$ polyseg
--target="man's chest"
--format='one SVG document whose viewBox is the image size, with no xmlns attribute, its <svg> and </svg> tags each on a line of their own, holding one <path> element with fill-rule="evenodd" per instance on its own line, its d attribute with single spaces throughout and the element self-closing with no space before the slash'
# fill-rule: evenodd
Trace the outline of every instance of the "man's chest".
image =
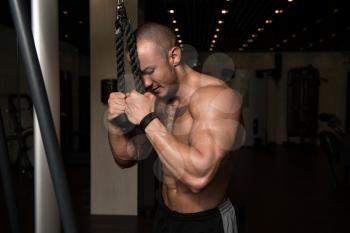
<svg viewBox="0 0 350 233">
<path fill-rule="evenodd" d="M 184 143 L 188 144 L 189 140 L 190 133 L 192 129 L 193 123 L 193 119 L 189 111 L 188 106 L 180 107 L 176 105 L 161 105 L 163 106 L 159 106 L 157 112 L 160 117 L 163 124 L 165 125 L 169 132 L 170 132 L 179 140 Z"/>
</svg>

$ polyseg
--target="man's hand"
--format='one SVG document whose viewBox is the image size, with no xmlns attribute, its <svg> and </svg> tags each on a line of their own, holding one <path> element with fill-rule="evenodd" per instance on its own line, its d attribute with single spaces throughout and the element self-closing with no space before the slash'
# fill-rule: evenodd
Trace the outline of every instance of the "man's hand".
<svg viewBox="0 0 350 233">
<path fill-rule="evenodd" d="M 109 121 L 122 114 L 125 112 L 126 104 L 125 98 L 126 98 L 125 94 L 121 92 L 113 92 L 111 93 L 110 93 L 108 101 L 108 113 L 107 117 Z"/>
<path fill-rule="evenodd" d="M 124 113 L 125 113 L 126 104 L 125 100 L 126 96 L 124 93 L 120 92 L 113 92 L 109 94 L 108 105 L 107 117 L 108 123 L 108 131 L 113 134 L 117 134 L 119 135 L 124 134 L 122 130 L 111 123 L 111 120 L 120 115 Z"/>
<path fill-rule="evenodd" d="M 149 93 L 148 92 L 143 95 L 134 90 L 131 92 L 126 94 L 126 105 L 125 112 L 130 122 L 136 125 L 139 125 L 142 119 L 149 113 L 154 111 L 156 98 L 153 94 Z"/>
</svg>

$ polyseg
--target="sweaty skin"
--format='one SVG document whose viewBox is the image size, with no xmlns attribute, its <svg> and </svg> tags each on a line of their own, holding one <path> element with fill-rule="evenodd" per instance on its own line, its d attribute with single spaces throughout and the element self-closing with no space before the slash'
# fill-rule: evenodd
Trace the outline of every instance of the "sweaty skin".
<svg viewBox="0 0 350 233">
<path fill-rule="evenodd" d="M 150 92 L 142 95 L 134 91 L 125 95 L 121 93 L 111 93 L 109 100 L 109 119 L 125 112 L 131 122 L 137 125 L 150 111 L 156 111 L 160 117 L 152 121 L 145 129 L 145 135 L 153 147 L 162 163 L 163 173 L 163 181 L 162 194 L 165 205 L 172 210 L 184 213 L 193 213 L 216 207 L 227 198 L 227 189 L 232 169 L 232 163 L 230 159 L 230 153 L 235 141 L 238 129 L 240 117 L 241 100 L 237 94 L 222 81 L 213 77 L 199 73 L 181 62 L 181 49 L 177 47 L 170 48 L 164 53 L 152 40 L 138 40 L 138 54 L 144 83 Z M 109 140 L 112 152 L 116 162 L 122 168 L 130 167 L 136 163 L 135 154 L 142 149 L 130 140 L 132 134 L 122 134 L 121 130 L 110 124 L 109 129 Z"/>
</svg>

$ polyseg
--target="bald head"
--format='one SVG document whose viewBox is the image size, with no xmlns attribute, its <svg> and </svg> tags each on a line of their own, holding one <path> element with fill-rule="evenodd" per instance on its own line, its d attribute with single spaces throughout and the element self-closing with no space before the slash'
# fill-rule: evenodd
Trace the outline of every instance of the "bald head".
<svg viewBox="0 0 350 233">
<path fill-rule="evenodd" d="M 147 41 L 147 42 L 151 42 L 160 47 L 163 51 L 167 52 L 170 49 L 176 45 L 176 37 L 173 31 L 167 27 L 157 23 L 146 23 L 138 28 L 136 32 L 136 35 L 137 43 L 141 43 Z"/>
</svg>

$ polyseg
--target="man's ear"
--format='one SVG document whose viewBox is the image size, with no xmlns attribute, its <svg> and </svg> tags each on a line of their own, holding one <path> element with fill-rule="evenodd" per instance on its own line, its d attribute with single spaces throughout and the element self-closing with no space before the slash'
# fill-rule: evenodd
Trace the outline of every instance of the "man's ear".
<svg viewBox="0 0 350 233">
<path fill-rule="evenodd" d="M 177 46 L 174 46 L 174 47 L 170 49 L 169 54 L 169 58 L 170 64 L 174 66 L 175 67 L 180 64 L 181 60 L 181 54 L 182 56 L 181 48 Z"/>
</svg>

